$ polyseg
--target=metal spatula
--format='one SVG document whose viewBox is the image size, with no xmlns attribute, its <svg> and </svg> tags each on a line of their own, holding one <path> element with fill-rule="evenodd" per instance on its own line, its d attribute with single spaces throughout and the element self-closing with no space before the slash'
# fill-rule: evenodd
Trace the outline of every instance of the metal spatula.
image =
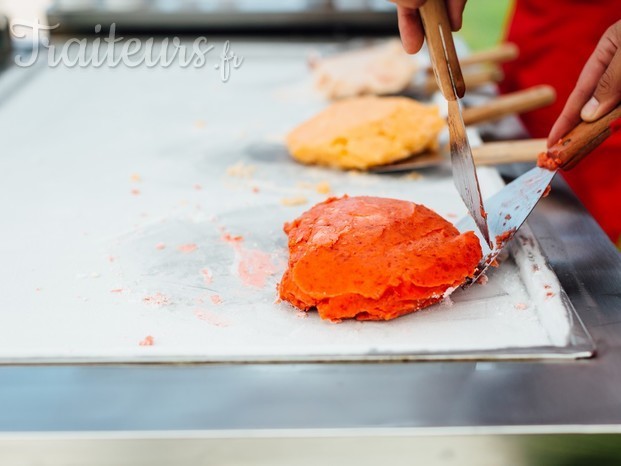
<svg viewBox="0 0 621 466">
<path fill-rule="evenodd" d="M 539 157 L 546 163 L 549 168 L 535 167 L 513 181 L 492 197 L 486 200 L 490 233 L 494 243 L 492 249 L 484 252 L 484 256 L 478 267 L 475 275 L 470 283 L 475 281 L 494 260 L 524 222 L 534 207 L 544 194 L 558 169 L 568 170 L 572 168 L 581 160 L 600 144 L 615 130 L 620 129 L 621 123 L 621 105 L 597 121 L 590 123 L 582 122 Z M 463 232 L 473 230 L 473 220 L 467 215 L 456 224 L 457 228 Z"/>
<path fill-rule="evenodd" d="M 453 176 L 456 187 L 466 205 L 485 241 L 491 246 L 486 215 L 475 167 L 460 108 L 459 100 L 465 93 L 465 86 L 453 40 L 446 7 L 444 0 L 428 0 L 420 9 L 426 39 L 436 79 L 442 92 L 448 103 L 448 116 L 447 121 L 449 130 L 451 159 L 453 170 Z"/>
</svg>

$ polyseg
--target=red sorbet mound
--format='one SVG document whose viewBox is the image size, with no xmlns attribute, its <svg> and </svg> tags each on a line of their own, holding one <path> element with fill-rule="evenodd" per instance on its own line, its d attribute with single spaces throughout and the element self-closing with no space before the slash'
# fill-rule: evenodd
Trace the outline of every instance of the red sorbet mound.
<svg viewBox="0 0 621 466">
<path fill-rule="evenodd" d="M 448 289 L 459 285 L 473 273 L 482 256 L 479 240 L 473 232 L 461 234 L 453 225 L 426 207 L 406 201 L 374 197 L 347 197 L 331 198 L 313 207 L 291 223 L 285 224 L 284 230 L 288 237 L 290 256 L 287 269 L 279 286 L 280 298 L 303 310 L 317 309 L 321 318 L 336 321 L 351 318 L 362 320 L 389 320 L 415 311 L 440 301 Z"/>
</svg>

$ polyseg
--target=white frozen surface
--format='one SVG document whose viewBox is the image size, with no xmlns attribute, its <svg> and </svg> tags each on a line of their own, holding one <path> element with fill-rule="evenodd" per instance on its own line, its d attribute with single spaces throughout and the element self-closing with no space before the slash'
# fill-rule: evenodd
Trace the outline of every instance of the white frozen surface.
<svg viewBox="0 0 621 466">
<path fill-rule="evenodd" d="M 466 212 L 447 172 L 427 172 L 419 181 L 403 176 L 366 175 L 299 166 L 288 159 L 282 147 L 282 138 L 291 127 L 320 110 L 326 104 L 306 87 L 306 46 L 272 46 L 268 49 L 251 46 L 237 48 L 247 61 L 224 85 L 212 69 L 42 69 L 24 89 L 5 98 L 0 105 L 0 127 L 6 129 L 0 161 L 2 227 L 0 231 L 0 361 L 102 361 L 235 360 L 344 357 L 385 354 L 407 355 L 566 345 L 570 326 L 555 277 L 549 272 L 544 281 L 555 287 L 555 297 L 542 297 L 539 285 L 511 259 L 491 272 L 489 283 L 453 293 L 450 301 L 390 322 L 324 322 L 311 312 L 307 317 L 284 303 L 275 303 L 275 288 L 287 260 L 282 224 L 326 197 L 312 189 L 317 182 L 328 182 L 336 195 L 374 195 L 401 198 L 424 204 L 454 221 Z M 262 287 L 245 286 L 237 275 L 235 250 L 221 239 L 222 229 L 244 237 L 243 247 L 268 253 L 276 271 Z M 501 188 L 501 180 L 493 169 L 479 170 L 484 197 Z M 241 161 L 256 168 L 250 178 L 227 176 L 227 167 Z M 292 207 L 280 204 L 284 197 L 306 196 L 308 204 Z M 159 293 L 168 299 L 164 305 L 149 304 L 143 299 Z M 138 346 L 147 335 L 154 336 L 154 346 Z M 201 272 L 207 267 L 214 279 L 207 285 Z M 194 243 L 198 249 L 181 253 L 179 246 Z M 223 303 L 213 304 L 212 295 L 218 295 Z"/>
</svg>

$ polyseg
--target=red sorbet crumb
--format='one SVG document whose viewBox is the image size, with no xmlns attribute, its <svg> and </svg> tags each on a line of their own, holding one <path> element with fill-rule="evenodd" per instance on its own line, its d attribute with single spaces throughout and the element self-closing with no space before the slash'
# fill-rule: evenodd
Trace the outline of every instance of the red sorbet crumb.
<svg viewBox="0 0 621 466">
<path fill-rule="evenodd" d="M 210 285 L 213 279 L 213 275 L 211 271 L 207 268 L 205 268 L 200 270 L 200 273 L 203 279 L 205 285 Z"/>
<path fill-rule="evenodd" d="M 153 346 L 154 342 L 154 340 L 153 336 L 149 335 L 139 342 L 139 346 Z"/>
<path fill-rule="evenodd" d="M 170 303 L 170 299 L 166 296 L 161 293 L 158 292 L 151 296 L 147 296 L 143 298 L 143 302 L 150 305 L 161 306 L 169 305 Z"/>
<path fill-rule="evenodd" d="M 480 285 L 484 285 L 488 283 L 489 280 L 487 276 L 488 275 L 482 274 L 477 278 L 476 283 Z"/>
<path fill-rule="evenodd" d="M 212 303 L 217 305 L 222 303 L 222 298 L 218 295 L 212 295 L 211 298 Z"/>
<path fill-rule="evenodd" d="M 234 236 L 226 232 L 222 234 L 221 239 L 226 242 L 231 243 L 237 243 L 243 240 L 243 236 L 239 235 Z"/>
<path fill-rule="evenodd" d="M 537 159 L 537 166 L 543 168 L 550 170 L 556 170 L 562 165 L 562 161 L 558 152 L 558 149 L 549 149 L 548 151 L 540 153 Z M 560 145 L 562 143 L 562 139 L 558 141 L 557 145 Z"/>
<path fill-rule="evenodd" d="M 166 247 L 165 243 L 161 242 L 160 242 L 156 244 L 155 247 L 158 250 L 162 250 L 166 248 Z"/>
<path fill-rule="evenodd" d="M 500 235 L 496 236 L 496 245 L 499 249 L 500 248 L 513 236 L 516 230 L 517 229 L 513 228 L 507 231 L 506 231 Z"/>
<path fill-rule="evenodd" d="M 193 252 L 198 249 L 198 246 L 196 244 L 192 243 L 187 243 L 189 244 L 180 245 L 177 249 L 181 252 L 185 253 L 189 253 Z"/>
</svg>

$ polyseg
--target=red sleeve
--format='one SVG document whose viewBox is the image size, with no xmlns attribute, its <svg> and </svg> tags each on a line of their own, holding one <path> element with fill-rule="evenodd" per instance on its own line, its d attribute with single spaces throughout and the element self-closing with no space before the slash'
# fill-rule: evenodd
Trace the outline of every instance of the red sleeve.
<svg viewBox="0 0 621 466">
<path fill-rule="evenodd" d="M 574 87 L 582 68 L 607 28 L 621 18 L 621 5 L 618 0 L 516 0 L 506 40 L 517 44 L 520 51 L 519 59 L 504 65 L 505 78 L 501 86 L 502 92 L 509 92 L 540 84 L 550 84 L 557 90 L 557 100 L 554 105 L 523 115 L 522 120 L 532 137 L 547 137 L 548 133 Z M 565 178 L 581 200 L 614 242 L 618 241 L 621 234 L 621 134 L 616 133 L 578 166 L 575 170 L 563 174 Z"/>
</svg>

